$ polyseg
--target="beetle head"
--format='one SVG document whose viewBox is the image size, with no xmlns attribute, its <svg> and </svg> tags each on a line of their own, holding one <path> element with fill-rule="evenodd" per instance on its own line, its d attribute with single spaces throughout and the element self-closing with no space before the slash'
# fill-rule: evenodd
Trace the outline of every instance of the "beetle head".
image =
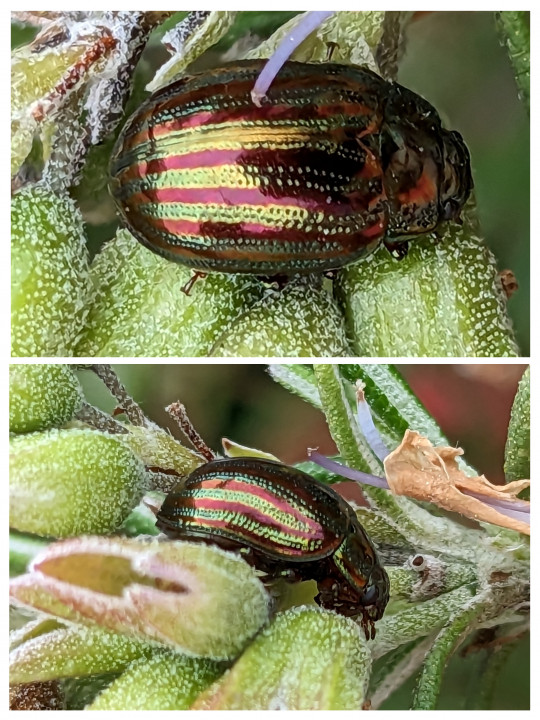
<svg viewBox="0 0 540 720">
<path fill-rule="evenodd" d="M 440 205 L 441 219 L 460 222 L 460 213 L 472 190 L 473 184 L 470 166 L 470 157 L 469 152 L 460 134 L 454 131 L 443 131 L 443 175 L 440 193 Z"/>
<path fill-rule="evenodd" d="M 361 615 L 364 629 L 367 637 L 374 637 L 374 622 L 381 618 L 389 599 L 389 579 L 364 531 L 353 516 L 349 530 L 343 542 L 334 554 L 333 561 L 338 572 L 329 587 L 333 593 L 332 606 L 342 614 L 352 616 Z"/>
<path fill-rule="evenodd" d="M 386 245 L 391 250 L 411 237 L 432 231 L 443 221 L 450 220 L 459 221 L 459 214 L 470 193 L 472 186 L 469 153 L 459 133 L 442 129 L 438 113 L 426 100 L 394 83 L 385 110 L 385 119 L 381 134 L 381 155 L 384 188 L 388 204 L 388 225 Z"/>
</svg>

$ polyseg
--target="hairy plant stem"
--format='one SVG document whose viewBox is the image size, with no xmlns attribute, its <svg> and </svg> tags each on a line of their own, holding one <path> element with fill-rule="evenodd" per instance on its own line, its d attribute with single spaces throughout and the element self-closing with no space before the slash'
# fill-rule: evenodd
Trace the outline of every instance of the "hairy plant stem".
<svg viewBox="0 0 540 720">
<path fill-rule="evenodd" d="M 417 683 L 411 708 L 413 710 L 423 710 L 436 709 L 437 702 L 440 692 L 444 669 L 452 653 L 461 642 L 469 631 L 471 624 L 484 608 L 486 600 L 477 598 L 476 602 L 470 603 L 462 610 L 457 612 L 440 632 L 434 641 L 424 660 L 421 673 Z"/>
<path fill-rule="evenodd" d="M 89 367 L 101 380 L 118 403 L 119 407 L 133 425 L 143 427 L 150 429 L 155 426 L 145 415 L 140 407 L 128 393 L 125 387 L 120 381 L 118 377 L 110 365 L 106 364 L 94 364 Z"/>
<path fill-rule="evenodd" d="M 129 432 L 128 428 L 118 422 L 108 414 L 86 402 L 83 402 L 80 408 L 75 414 L 75 418 L 80 421 L 85 423 L 91 427 L 100 430 L 109 434 L 125 434 Z"/>
</svg>

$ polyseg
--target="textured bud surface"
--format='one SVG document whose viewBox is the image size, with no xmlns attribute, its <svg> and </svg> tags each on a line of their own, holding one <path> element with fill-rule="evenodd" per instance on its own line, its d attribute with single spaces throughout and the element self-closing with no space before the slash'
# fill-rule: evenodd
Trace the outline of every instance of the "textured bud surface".
<svg viewBox="0 0 540 720">
<path fill-rule="evenodd" d="M 56 426 L 60 426 L 69 421 L 82 402 L 82 389 L 72 369 L 66 365 L 28 364 L 24 365 L 10 365 L 10 432 L 24 433 L 47 429 Z"/>
<path fill-rule="evenodd" d="M 65 677 L 75 677 L 120 671 L 133 660 L 153 652 L 149 646 L 121 635 L 104 631 L 98 628 L 73 625 L 69 627 L 62 627 L 30 639 L 20 645 L 10 653 L 10 682 L 14 684 L 49 680 Z"/>
<path fill-rule="evenodd" d="M 261 633 L 230 670 L 196 701 L 193 709 L 219 710 L 360 710 L 365 697 L 366 685 L 371 665 L 370 655 L 361 629 L 352 621 L 327 611 L 303 607 L 277 615 L 271 626 Z"/>
<path fill-rule="evenodd" d="M 116 530 L 141 498 L 145 474 L 143 465 L 118 438 L 92 430 L 70 429 L 58 430 L 13 437 L 10 447 L 10 526 L 18 530 L 45 536 L 64 537 L 86 533 L 104 533 Z"/>
<path fill-rule="evenodd" d="M 238 555 L 210 546 L 193 543 L 148 541 L 121 538 L 81 537 L 52 544 L 33 561 L 32 572 L 15 578 L 10 585 L 11 598 L 16 602 L 73 622 L 98 624 L 103 628 L 148 642 L 160 643 L 188 655 L 220 660 L 236 657 L 269 619 L 269 596 L 254 570 Z"/>
<path fill-rule="evenodd" d="M 158 651 L 150 658 L 144 658 L 134 662 L 86 709 L 92 710 L 188 710 L 197 696 L 221 674 L 220 665 L 210 660 L 191 658 L 165 650 Z"/>
<path fill-rule="evenodd" d="M 349 356 L 350 352 L 344 322 L 337 305 L 330 293 L 323 286 L 315 286 L 302 281 L 295 283 L 289 283 L 283 290 L 269 294 L 251 307 L 216 344 L 211 352 L 214 357 L 267 357 L 271 356 L 284 357 L 324 357 Z"/>
<path fill-rule="evenodd" d="M 372 357 L 383 356 L 514 356 L 518 354 L 506 308 L 506 300 L 499 281 L 494 257 L 476 233 L 474 226 L 465 218 L 463 230 L 448 225 L 442 239 L 427 238 L 411 243 L 408 256 L 398 262 L 381 248 L 356 266 L 345 269 L 338 279 L 338 291 L 349 332 L 354 338 L 353 347 L 355 355 Z"/>
<path fill-rule="evenodd" d="M 93 291 L 89 274 L 88 257 L 81 213 L 68 195 L 60 196 L 39 186 L 32 186 L 21 191 L 12 198 L 11 215 L 11 304 L 12 356 L 72 356 L 83 325 Z"/>
<path fill-rule="evenodd" d="M 262 287 L 258 281 L 244 277 L 213 274 L 196 282 L 187 296 L 182 290 L 193 274 L 189 270 L 169 262 L 147 251 L 126 231 L 120 231 L 115 240 L 106 245 L 93 262 L 91 273 L 98 292 L 96 301 L 91 309 L 85 334 L 77 349 L 78 356 L 208 356 L 213 343 L 252 302 L 261 295 Z"/>
</svg>

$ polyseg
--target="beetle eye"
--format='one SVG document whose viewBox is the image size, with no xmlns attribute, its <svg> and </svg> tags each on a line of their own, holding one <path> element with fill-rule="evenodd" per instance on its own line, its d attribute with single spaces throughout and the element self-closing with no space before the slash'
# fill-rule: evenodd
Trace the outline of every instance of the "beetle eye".
<svg viewBox="0 0 540 720">
<path fill-rule="evenodd" d="M 455 220 L 456 222 L 460 222 L 458 215 L 460 208 L 458 203 L 453 200 L 449 200 L 445 202 L 443 209 L 443 216 L 444 220 Z"/>
<path fill-rule="evenodd" d="M 372 605 L 376 601 L 378 594 L 378 590 L 376 585 L 372 585 L 363 593 L 362 600 L 362 605 Z"/>
</svg>

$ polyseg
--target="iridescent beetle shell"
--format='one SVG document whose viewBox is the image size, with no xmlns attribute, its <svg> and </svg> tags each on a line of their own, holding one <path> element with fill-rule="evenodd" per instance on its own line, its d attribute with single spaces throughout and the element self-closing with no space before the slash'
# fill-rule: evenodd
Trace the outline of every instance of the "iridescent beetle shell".
<svg viewBox="0 0 540 720">
<path fill-rule="evenodd" d="M 290 581 L 313 579 L 319 585 L 318 604 L 347 616 L 360 616 L 367 638 L 375 636 L 374 622 L 382 616 L 389 597 L 389 580 L 374 548 L 351 507 L 336 492 L 300 470 L 272 461 L 255 458 L 228 458 L 214 460 L 198 468 L 169 493 L 157 514 L 157 527 L 170 537 L 213 543 L 225 549 L 240 551 L 245 559 L 269 578 L 283 577 Z"/>
<path fill-rule="evenodd" d="M 433 230 L 443 220 L 457 219 L 472 186 L 468 151 L 459 133 L 443 130 L 437 111 L 420 96 L 363 68 L 333 64 L 286 63 L 260 105 L 255 107 L 250 94 L 264 61 L 245 61 L 184 78 L 154 93 L 128 121 L 113 151 L 111 166 L 111 189 L 123 221 L 139 241 L 158 254 L 198 270 L 243 273 L 271 276 L 332 270 L 355 261 L 383 243 L 402 255 L 410 237 Z"/>
</svg>

